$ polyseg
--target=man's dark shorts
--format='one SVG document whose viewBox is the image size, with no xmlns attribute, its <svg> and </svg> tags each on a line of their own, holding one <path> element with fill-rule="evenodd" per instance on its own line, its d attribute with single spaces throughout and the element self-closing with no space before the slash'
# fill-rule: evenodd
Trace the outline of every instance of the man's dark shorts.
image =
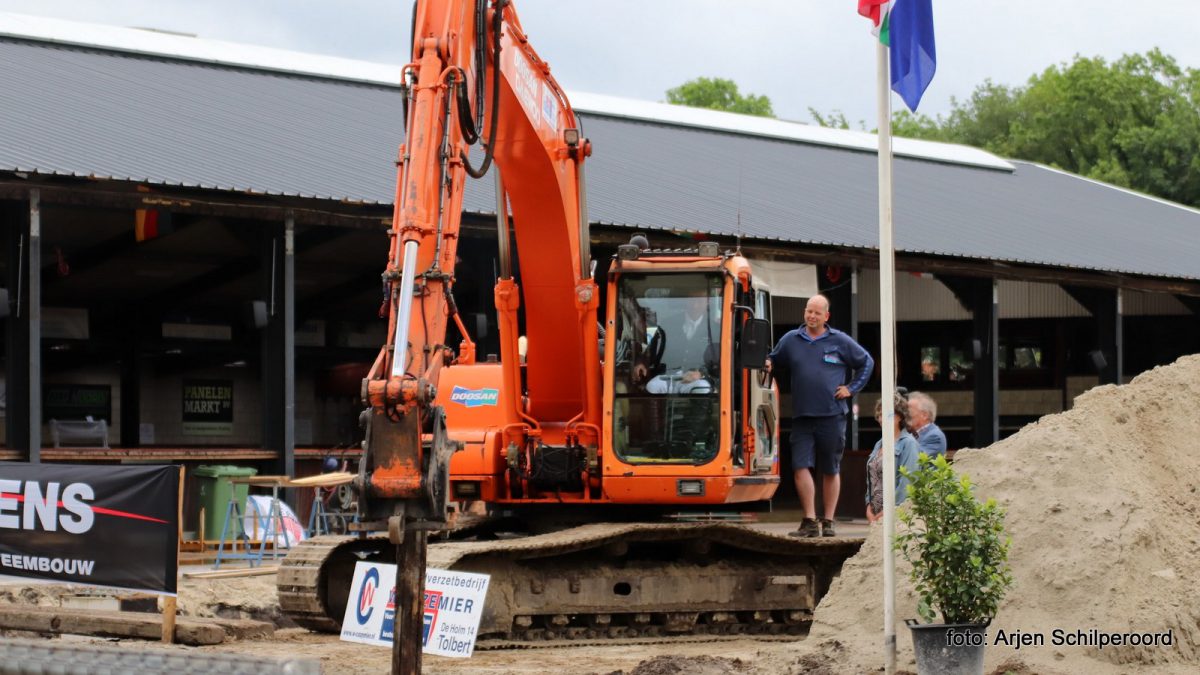
<svg viewBox="0 0 1200 675">
<path fill-rule="evenodd" d="M 844 415 L 825 417 L 793 417 L 790 437 L 792 466 L 793 470 L 805 468 L 815 468 L 821 473 L 827 475 L 836 475 L 840 473 L 840 463 L 844 449 L 846 424 Z"/>
</svg>

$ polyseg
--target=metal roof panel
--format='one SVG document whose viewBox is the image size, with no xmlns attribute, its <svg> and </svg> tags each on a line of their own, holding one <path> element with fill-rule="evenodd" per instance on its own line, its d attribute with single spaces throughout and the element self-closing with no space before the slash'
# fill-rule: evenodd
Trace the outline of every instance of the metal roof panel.
<svg viewBox="0 0 1200 675">
<path fill-rule="evenodd" d="M 402 139 L 400 93 L 391 86 L 0 36 L 0 88 L 7 100 L 0 108 L 0 169 L 385 204 L 394 197 L 395 153 Z M 860 148 L 714 126 L 607 113 L 581 113 L 584 129 L 596 149 L 588 168 L 590 217 L 594 222 L 641 228 L 705 232 L 774 241 L 872 248 L 877 247 L 876 154 Z M 1004 170 L 926 158 L 895 158 L 895 242 L 899 251 L 1192 279 L 1200 278 L 1200 211 L 1021 161 Z M 463 207 L 478 214 L 494 212 L 493 181 L 470 181 Z"/>
</svg>

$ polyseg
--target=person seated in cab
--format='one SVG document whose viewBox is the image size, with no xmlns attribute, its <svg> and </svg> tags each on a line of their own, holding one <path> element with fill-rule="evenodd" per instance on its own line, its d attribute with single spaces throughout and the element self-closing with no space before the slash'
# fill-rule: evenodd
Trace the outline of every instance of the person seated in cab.
<svg viewBox="0 0 1200 675">
<path fill-rule="evenodd" d="M 647 393 L 656 394 L 707 394 L 712 393 L 713 389 L 712 383 L 705 376 L 702 370 L 697 368 L 693 368 L 657 375 L 650 379 L 646 386 Z"/>
</svg>

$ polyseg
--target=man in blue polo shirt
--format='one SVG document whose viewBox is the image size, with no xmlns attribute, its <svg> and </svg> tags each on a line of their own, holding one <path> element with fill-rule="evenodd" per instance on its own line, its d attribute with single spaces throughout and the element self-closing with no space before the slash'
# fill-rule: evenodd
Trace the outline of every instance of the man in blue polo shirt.
<svg viewBox="0 0 1200 675">
<path fill-rule="evenodd" d="M 865 386 L 875 365 L 872 357 L 847 334 L 827 326 L 830 314 L 828 298 L 815 294 L 805 307 L 805 325 L 789 332 L 782 337 L 767 361 L 767 368 L 777 377 L 788 376 L 791 384 L 793 415 L 791 437 L 792 464 L 796 488 L 805 514 L 799 529 L 789 534 L 796 537 L 834 536 L 834 514 L 840 491 L 840 464 L 845 442 L 845 416 L 848 410 L 848 400 Z M 814 468 L 822 474 L 824 516 L 820 523 L 815 518 Z"/>
</svg>

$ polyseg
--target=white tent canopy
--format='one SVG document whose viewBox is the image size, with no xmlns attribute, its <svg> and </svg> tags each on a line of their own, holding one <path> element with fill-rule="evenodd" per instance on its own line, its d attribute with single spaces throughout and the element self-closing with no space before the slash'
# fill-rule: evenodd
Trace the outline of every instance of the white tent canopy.
<svg viewBox="0 0 1200 675">
<path fill-rule="evenodd" d="M 809 298 L 819 293 L 816 266 L 810 264 L 758 259 L 751 259 L 751 264 L 754 277 L 768 285 L 773 297 Z"/>
</svg>

